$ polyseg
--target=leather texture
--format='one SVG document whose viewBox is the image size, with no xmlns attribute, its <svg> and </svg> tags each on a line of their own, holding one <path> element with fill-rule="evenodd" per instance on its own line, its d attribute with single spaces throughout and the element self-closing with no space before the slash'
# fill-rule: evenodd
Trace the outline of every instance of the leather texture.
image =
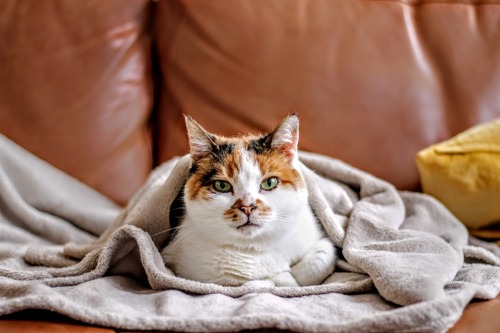
<svg viewBox="0 0 500 333">
<path fill-rule="evenodd" d="M 336 157 L 393 183 L 400 189 L 419 189 L 419 180 L 414 156 L 420 149 L 445 139 L 471 126 L 500 116 L 500 27 L 500 1 L 394 1 L 290 0 L 285 1 L 223 0 L 202 1 L 182 0 L 178 1 L 159 1 L 156 13 L 156 34 L 155 38 L 163 83 L 159 98 L 158 121 L 158 159 L 163 160 L 188 151 L 182 113 L 190 114 L 209 131 L 226 135 L 250 132 L 267 132 L 288 113 L 298 112 L 301 122 L 299 148 Z"/>
<path fill-rule="evenodd" d="M 150 37 L 148 33 L 150 6 L 149 1 L 129 0 L 99 0 L 77 1 L 55 0 L 2 0 L 0 4 L 0 113 L 0 132 L 56 166 L 78 178 L 123 205 L 143 182 L 151 168 L 151 141 L 147 120 L 151 111 L 152 99 L 150 55 Z"/>
<path fill-rule="evenodd" d="M 3 0 L 0 8 L 0 131 L 26 148 L 120 203 L 124 204 L 143 182 L 151 167 L 174 156 L 189 152 L 182 113 L 190 114 L 210 131 L 226 135 L 270 131 L 286 114 L 297 112 L 301 120 L 301 149 L 333 156 L 393 183 L 400 189 L 420 189 L 415 154 L 423 148 L 446 139 L 474 125 L 500 116 L 500 27 L 500 0 L 440 1 L 289 0 L 285 1 L 223 0 L 200 1 L 196 0 L 121 0 L 76 2 L 61 0 Z"/>
</svg>

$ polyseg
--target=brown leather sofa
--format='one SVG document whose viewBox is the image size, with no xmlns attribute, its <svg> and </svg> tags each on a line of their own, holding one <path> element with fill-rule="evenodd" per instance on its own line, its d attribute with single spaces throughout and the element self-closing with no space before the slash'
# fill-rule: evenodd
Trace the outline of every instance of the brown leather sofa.
<svg viewBox="0 0 500 333">
<path fill-rule="evenodd" d="M 402 0 L 398 1 L 326 0 L 95 0 L 77 1 L 55 0 L 1 0 L 0 5 L 0 132 L 39 156 L 123 205 L 142 184 L 153 167 L 170 158 L 188 152 L 182 113 L 188 113 L 213 132 L 228 135 L 269 130 L 288 113 L 297 112 L 301 120 L 301 149 L 333 156 L 391 182 L 401 189 L 419 190 L 419 179 L 414 156 L 420 149 L 448 138 L 471 126 L 500 116 L 500 0 Z M 491 301 L 471 304 L 452 332 L 494 332 L 500 330 L 500 297 Z M 0 331 L 9 326 L 9 320 L 0 320 Z M 30 322 L 23 320 L 25 331 L 30 329 Z"/>
</svg>

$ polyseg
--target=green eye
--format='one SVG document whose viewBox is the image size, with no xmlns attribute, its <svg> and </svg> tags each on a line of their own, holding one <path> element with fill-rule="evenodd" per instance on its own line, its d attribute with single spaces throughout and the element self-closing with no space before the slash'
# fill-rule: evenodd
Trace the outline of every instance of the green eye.
<svg viewBox="0 0 500 333">
<path fill-rule="evenodd" d="M 277 186 L 279 183 L 279 179 L 276 177 L 270 177 L 262 182 L 261 185 L 261 189 L 268 191 L 272 190 L 277 187 Z"/>
<path fill-rule="evenodd" d="M 213 188 L 218 192 L 225 193 L 229 192 L 232 190 L 232 186 L 228 182 L 221 180 L 215 180 L 213 184 Z"/>
</svg>

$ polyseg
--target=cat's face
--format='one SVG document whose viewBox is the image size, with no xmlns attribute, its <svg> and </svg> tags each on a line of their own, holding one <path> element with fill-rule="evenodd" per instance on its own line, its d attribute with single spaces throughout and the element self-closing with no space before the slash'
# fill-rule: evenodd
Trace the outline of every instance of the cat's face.
<svg viewBox="0 0 500 333">
<path fill-rule="evenodd" d="M 208 133 L 191 118 L 185 117 L 187 126 L 193 163 L 185 189 L 186 214 L 204 235 L 222 244 L 258 246 L 274 240 L 278 240 L 295 226 L 298 214 L 308 202 L 305 184 L 298 168 L 297 150 L 298 134 L 298 118 L 293 115 L 286 118 L 274 131 L 263 137 L 246 136 L 234 138 L 225 138 Z"/>
</svg>

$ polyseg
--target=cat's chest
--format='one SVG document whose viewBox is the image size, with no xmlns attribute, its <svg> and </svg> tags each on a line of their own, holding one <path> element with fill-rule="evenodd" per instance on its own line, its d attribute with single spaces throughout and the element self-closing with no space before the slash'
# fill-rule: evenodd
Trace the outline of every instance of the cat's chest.
<svg viewBox="0 0 500 333">
<path fill-rule="evenodd" d="M 187 278 L 199 281 L 217 283 L 225 285 L 238 285 L 251 280 L 264 280 L 272 277 L 279 273 L 289 271 L 292 258 L 285 254 L 283 250 L 278 248 L 272 249 L 265 251 L 257 251 L 249 249 L 245 249 L 229 246 L 215 246 L 199 240 L 188 245 L 189 242 L 182 242 L 165 249 L 162 254 L 167 264 L 173 265 L 177 274 Z"/>
<path fill-rule="evenodd" d="M 284 256 L 279 249 L 270 250 L 264 252 L 260 252 L 249 250 L 236 249 L 232 247 L 223 247 L 216 249 L 207 264 L 213 269 L 214 276 L 217 276 L 219 283 L 228 284 L 237 284 L 251 280 L 267 279 L 281 272 L 290 270 L 290 260 Z"/>
</svg>

